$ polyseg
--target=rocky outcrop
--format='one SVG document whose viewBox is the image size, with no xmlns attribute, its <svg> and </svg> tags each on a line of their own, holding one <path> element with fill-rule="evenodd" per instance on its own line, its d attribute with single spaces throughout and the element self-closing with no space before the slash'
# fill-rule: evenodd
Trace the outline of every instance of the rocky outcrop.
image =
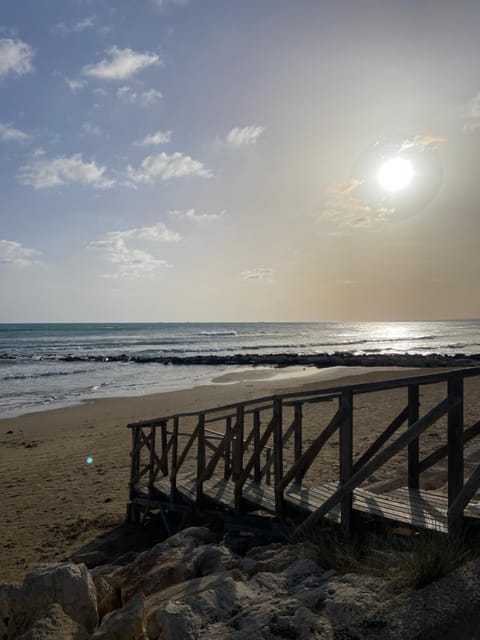
<svg viewBox="0 0 480 640">
<path fill-rule="evenodd" d="M 0 588 L 0 607 L 2 615 L 1 637 L 9 640 L 17 637 L 31 627 L 34 622 L 46 615 L 51 604 L 59 604 L 64 612 L 73 620 L 90 632 L 94 630 L 98 623 L 98 614 L 95 585 L 84 564 L 78 565 L 71 563 L 59 563 L 61 564 L 39 566 L 26 575 L 22 585 Z"/>
<path fill-rule="evenodd" d="M 331 570 L 326 570 L 304 556 L 302 545 L 274 544 L 253 548 L 243 557 L 233 552 L 206 528 L 190 528 L 140 554 L 132 556 L 123 566 L 107 565 L 87 571 L 85 566 L 68 563 L 37 568 L 27 575 L 22 585 L 0 585 L 0 640 L 203 640 L 278 640 L 282 639 L 337 640 L 397 640 L 447 637 L 448 629 L 459 620 L 476 612 L 480 604 L 480 561 L 472 562 L 450 576 L 419 591 L 400 595 L 388 581 L 370 576 L 354 574 L 340 575 Z"/>
<path fill-rule="evenodd" d="M 84 627 L 73 620 L 67 615 L 59 604 L 53 604 L 48 607 L 45 615 L 41 618 L 33 623 L 32 627 L 24 634 L 20 636 L 18 640 L 89 640 L 91 636 Z"/>
<path fill-rule="evenodd" d="M 99 629 L 93 635 L 93 640 L 144 640 L 145 636 L 145 598 L 143 594 L 139 593 L 130 600 L 125 606 L 106 615 L 101 624 Z"/>
</svg>

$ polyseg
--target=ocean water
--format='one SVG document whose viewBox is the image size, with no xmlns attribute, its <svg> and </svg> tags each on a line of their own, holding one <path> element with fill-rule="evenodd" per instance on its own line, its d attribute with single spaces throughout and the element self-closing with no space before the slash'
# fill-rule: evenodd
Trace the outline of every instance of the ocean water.
<svg viewBox="0 0 480 640">
<path fill-rule="evenodd" d="M 221 365 L 180 366 L 149 362 L 149 358 L 168 356 L 259 354 L 313 354 L 343 352 L 358 354 L 435 353 L 451 355 L 458 353 L 471 354 L 480 353 L 480 320 L 441 322 L 377 323 L 154 323 L 116 324 L 0 324 L 0 417 L 73 404 L 93 398 L 144 394 L 191 387 L 200 384 L 208 384 L 213 378 L 235 367 Z M 122 355 L 144 359 L 148 362 L 119 362 L 109 360 Z M 81 356 L 86 360 L 69 362 L 68 358 Z"/>
</svg>

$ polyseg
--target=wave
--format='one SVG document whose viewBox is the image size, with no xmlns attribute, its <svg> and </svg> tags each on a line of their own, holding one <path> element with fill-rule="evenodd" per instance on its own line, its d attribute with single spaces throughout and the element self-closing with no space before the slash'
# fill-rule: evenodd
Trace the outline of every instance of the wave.
<svg viewBox="0 0 480 640">
<path fill-rule="evenodd" d="M 198 335 L 207 336 L 238 336 L 237 332 L 233 330 L 223 330 L 219 331 L 203 331 L 198 334 Z"/>
<path fill-rule="evenodd" d="M 47 377 L 68 376 L 78 374 L 88 373 L 92 371 L 92 369 L 74 369 L 67 371 L 56 371 L 35 373 L 25 374 L 16 374 L 6 375 L 0 376 L 0 380 L 20 380 L 33 379 Z"/>
</svg>

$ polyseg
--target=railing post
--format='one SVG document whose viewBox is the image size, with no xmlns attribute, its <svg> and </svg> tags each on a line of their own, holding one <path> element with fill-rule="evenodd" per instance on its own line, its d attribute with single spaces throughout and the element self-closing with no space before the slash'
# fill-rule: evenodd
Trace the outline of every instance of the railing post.
<svg viewBox="0 0 480 640">
<path fill-rule="evenodd" d="M 340 424 L 339 430 L 340 442 L 340 485 L 345 484 L 351 477 L 353 473 L 353 395 L 351 391 L 346 391 L 341 394 L 339 401 L 339 409 L 344 412 L 344 416 Z M 353 492 L 349 492 L 341 501 L 341 527 L 344 535 L 350 536 L 352 523 L 352 514 Z"/>
<path fill-rule="evenodd" d="M 269 486 L 271 485 L 271 449 L 270 447 L 266 449 L 265 460 L 266 472 L 265 477 L 265 481 L 268 487 Z"/>
<path fill-rule="evenodd" d="M 161 470 L 163 476 L 168 476 L 168 458 L 167 451 L 168 441 L 167 426 L 167 422 L 161 422 L 161 459 L 163 460 Z"/>
<path fill-rule="evenodd" d="M 294 446 L 294 454 L 295 462 L 297 462 L 302 455 L 302 420 L 303 416 L 302 411 L 302 403 L 296 403 L 294 408 L 295 416 Z M 295 477 L 295 482 L 300 483 L 302 482 L 302 473 L 300 469 L 299 469 Z"/>
<path fill-rule="evenodd" d="M 206 462 L 205 428 L 205 414 L 200 414 L 199 417 L 197 437 L 197 489 L 196 502 L 197 508 L 200 508 L 203 498 L 203 482 L 199 482 L 205 470 Z"/>
<path fill-rule="evenodd" d="M 244 428 L 244 405 L 237 406 L 236 422 L 237 434 L 234 441 L 233 451 L 234 455 L 233 460 L 233 466 L 235 486 L 234 492 L 235 494 L 235 509 L 238 514 L 241 510 L 242 487 L 237 484 L 242 475 L 243 467 Z"/>
<path fill-rule="evenodd" d="M 226 480 L 230 477 L 231 471 L 231 444 L 232 443 L 228 442 L 225 447 L 224 458 L 224 479 Z M 232 428 L 232 422 L 231 417 L 227 417 L 226 420 L 225 436 L 228 435 Z"/>
<path fill-rule="evenodd" d="M 283 513 L 283 489 L 280 484 L 280 483 L 283 478 L 283 436 L 282 431 L 283 425 L 282 412 L 283 414 L 282 399 L 275 399 L 273 405 L 273 414 L 274 420 L 273 439 L 274 451 L 273 449 L 274 463 L 274 481 L 275 503 L 276 513 L 278 517 L 282 517 Z"/>
<path fill-rule="evenodd" d="M 155 461 L 156 433 L 156 429 L 153 424 L 150 429 L 149 444 L 150 453 L 149 460 L 149 492 L 150 498 L 152 498 L 154 481 L 155 481 Z"/>
<path fill-rule="evenodd" d="M 448 379 L 448 398 L 456 402 L 448 411 L 448 505 L 450 507 L 463 488 L 464 480 L 464 460 L 463 439 L 464 417 L 464 382 L 462 374 L 452 374 Z M 450 518 L 448 523 L 449 533 L 453 533 L 462 524 L 463 518 L 463 512 L 454 519 Z"/>
<path fill-rule="evenodd" d="M 138 476 L 140 463 L 140 454 L 138 448 L 140 427 L 136 426 L 131 427 L 132 435 L 131 465 L 130 476 L 130 483 L 129 496 L 130 502 L 127 509 L 127 515 L 128 521 L 134 524 L 139 524 L 140 520 L 140 508 L 133 502 L 135 497 L 135 480 Z"/>
<path fill-rule="evenodd" d="M 419 439 L 417 438 L 408 444 L 408 487 L 414 489 L 419 489 Z M 408 428 L 419 420 L 419 385 L 408 385 Z"/>
<path fill-rule="evenodd" d="M 260 416 L 259 411 L 254 411 L 253 418 L 253 436 L 254 458 L 254 480 L 259 483 L 261 479 L 261 472 L 260 449 Z"/>
<path fill-rule="evenodd" d="M 176 502 L 176 480 L 177 472 L 178 450 L 178 442 L 179 420 L 178 416 L 175 416 L 173 423 L 172 443 L 171 478 L 171 498 L 172 502 Z"/>
</svg>

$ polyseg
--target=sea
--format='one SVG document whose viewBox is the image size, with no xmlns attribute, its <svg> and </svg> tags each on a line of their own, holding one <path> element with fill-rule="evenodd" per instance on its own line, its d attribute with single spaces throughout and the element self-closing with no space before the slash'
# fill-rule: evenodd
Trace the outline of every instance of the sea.
<svg viewBox="0 0 480 640">
<path fill-rule="evenodd" d="M 96 398 L 139 395 L 190 388 L 202 384 L 210 384 L 213 378 L 235 369 L 235 365 L 191 365 L 165 364 L 148 360 L 160 356 L 176 357 L 248 354 L 317 354 L 350 353 L 356 355 L 379 354 L 478 354 L 480 350 L 480 319 L 436 322 L 330 323 L 156 323 L 0 324 L 0 417 L 8 417 L 30 412 L 71 405 Z M 121 355 L 125 356 L 122 362 L 114 359 Z M 142 362 L 128 361 L 133 357 Z"/>
</svg>

